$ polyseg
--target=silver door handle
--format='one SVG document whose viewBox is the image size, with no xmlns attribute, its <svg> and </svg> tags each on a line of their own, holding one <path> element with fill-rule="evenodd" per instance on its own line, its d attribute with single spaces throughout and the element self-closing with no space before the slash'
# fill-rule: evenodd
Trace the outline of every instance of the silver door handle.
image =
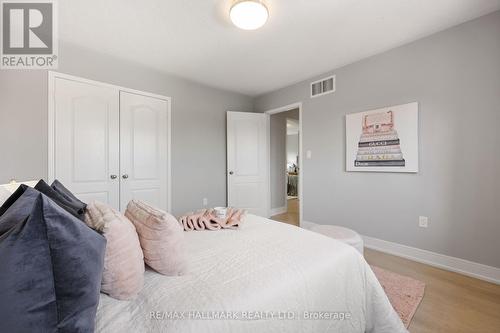
<svg viewBox="0 0 500 333">
<path fill-rule="evenodd" d="M 122 175 L 123 180 L 124 179 L 127 179 L 129 177 L 128 174 L 126 174 Z"/>
<path fill-rule="evenodd" d="M 229 174 L 232 175 L 233 175 L 233 171 L 230 171 Z"/>
<path fill-rule="evenodd" d="M 117 177 L 117 175 L 113 175 L 115 174 L 111 175 L 110 176 L 111 179 L 116 179 Z"/>
</svg>

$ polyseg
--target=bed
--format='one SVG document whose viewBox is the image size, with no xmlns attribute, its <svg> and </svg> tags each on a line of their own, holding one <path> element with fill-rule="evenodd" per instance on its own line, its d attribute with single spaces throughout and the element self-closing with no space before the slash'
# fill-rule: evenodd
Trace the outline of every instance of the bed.
<svg viewBox="0 0 500 333">
<path fill-rule="evenodd" d="M 324 236 L 299 228 L 249 214 L 239 230 L 206 231 L 186 232 L 189 273 L 183 276 L 169 277 L 147 270 L 145 274 L 145 287 L 134 301 L 118 301 L 102 293 L 96 319 L 96 332 L 237 332 L 385 332 L 390 333 L 407 332 L 388 300 L 382 288 L 365 260 L 354 248 Z"/>
</svg>

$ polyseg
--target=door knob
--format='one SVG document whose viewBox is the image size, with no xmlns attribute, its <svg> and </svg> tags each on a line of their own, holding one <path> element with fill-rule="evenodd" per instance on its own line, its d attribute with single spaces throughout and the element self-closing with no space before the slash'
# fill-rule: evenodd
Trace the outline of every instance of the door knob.
<svg viewBox="0 0 500 333">
<path fill-rule="evenodd" d="M 115 174 L 111 175 L 110 176 L 111 179 L 116 179 L 117 177 L 117 175 L 113 175 Z"/>
<path fill-rule="evenodd" d="M 233 175 L 233 171 L 230 171 L 229 174 L 232 175 Z"/>
<path fill-rule="evenodd" d="M 124 179 L 127 179 L 129 177 L 128 174 L 126 174 L 122 175 L 123 180 Z"/>
</svg>

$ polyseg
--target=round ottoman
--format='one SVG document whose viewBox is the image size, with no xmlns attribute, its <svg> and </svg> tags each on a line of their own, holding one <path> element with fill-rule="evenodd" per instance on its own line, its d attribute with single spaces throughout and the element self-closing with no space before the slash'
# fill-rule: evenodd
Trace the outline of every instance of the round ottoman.
<svg viewBox="0 0 500 333">
<path fill-rule="evenodd" d="M 305 221 L 301 221 L 300 223 L 300 227 L 305 229 L 310 230 L 316 226 L 319 226 L 319 224 Z"/>
<path fill-rule="evenodd" d="M 364 247 L 363 240 L 359 234 L 352 230 L 344 227 L 339 226 L 327 225 L 313 225 L 309 230 L 319 233 L 332 238 L 338 240 L 354 247 L 359 252 L 363 255 Z"/>
</svg>

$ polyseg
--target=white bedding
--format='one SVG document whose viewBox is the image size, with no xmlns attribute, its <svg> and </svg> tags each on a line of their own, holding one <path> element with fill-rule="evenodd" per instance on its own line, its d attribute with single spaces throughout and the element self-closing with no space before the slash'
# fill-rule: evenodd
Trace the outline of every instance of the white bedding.
<svg viewBox="0 0 500 333">
<path fill-rule="evenodd" d="M 166 277 L 151 271 L 146 271 L 144 289 L 135 301 L 119 301 L 101 294 L 96 323 L 96 332 L 202 332 L 227 333 L 252 332 L 385 332 L 390 333 L 407 332 L 369 266 L 356 250 L 347 245 L 310 231 L 255 216 L 249 215 L 239 230 L 204 231 L 186 232 L 189 269 L 188 275 L 176 277 Z M 329 316 L 334 319 L 306 319 L 307 314 Z M 214 319 L 223 316 L 230 319 Z"/>
</svg>

